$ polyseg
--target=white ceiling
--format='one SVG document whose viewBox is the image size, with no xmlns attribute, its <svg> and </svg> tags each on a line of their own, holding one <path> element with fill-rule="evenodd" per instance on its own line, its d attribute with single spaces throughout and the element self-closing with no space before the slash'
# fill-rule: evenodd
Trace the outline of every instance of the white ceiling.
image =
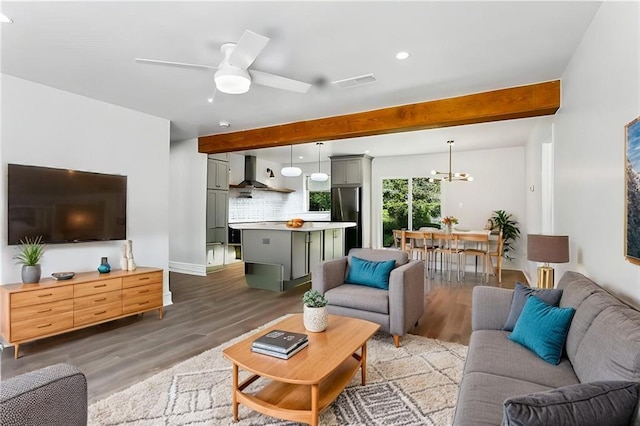
<svg viewBox="0 0 640 426">
<path fill-rule="evenodd" d="M 176 140 L 387 107 L 559 79 L 600 4 L 596 2 L 160 2 L 3 2 L 1 11 L 15 21 L 1 26 L 1 70 L 11 75 L 171 120 L 171 139 Z M 339 141 L 323 145 L 323 156 L 369 151 L 372 156 L 397 155 L 447 151 L 447 139 L 456 139 L 456 150 L 480 149 L 522 145 L 539 118 Z M 251 67 L 315 84 L 306 95 L 255 85 L 244 95 L 216 94 L 213 105 L 206 102 L 214 90 L 213 71 L 135 63 L 134 57 L 213 65 L 221 61 L 220 44 L 238 40 L 246 28 L 272 39 Z M 342 90 L 327 82 L 373 73 L 378 83 Z M 273 148 L 259 153 L 275 161 L 289 161 L 289 148 Z M 304 155 L 304 161 L 317 161 L 317 148 L 313 145 L 294 147 L 295 156 Z M 395 60 L 395 54 L 403 49 L 412 55 L 404 61 Z M 218 127 L 220 119 L 231 122 L 230 130 Z"/>
</svg>

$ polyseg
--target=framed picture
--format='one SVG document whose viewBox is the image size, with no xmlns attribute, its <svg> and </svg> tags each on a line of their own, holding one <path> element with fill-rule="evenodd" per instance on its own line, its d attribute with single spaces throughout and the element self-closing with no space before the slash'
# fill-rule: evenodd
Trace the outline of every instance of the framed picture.
<svg viewBox="0 0 640 426">
<path fill-rule="evenodd" d="M 636 264 L 640 264 L 640 116 L 625 126 L 626 132 L 626 159 L 625 166 L 626 170 L 625 177 L 626 196 L 625 227 L 625 258 L 629 261 Z"/>
</svg>

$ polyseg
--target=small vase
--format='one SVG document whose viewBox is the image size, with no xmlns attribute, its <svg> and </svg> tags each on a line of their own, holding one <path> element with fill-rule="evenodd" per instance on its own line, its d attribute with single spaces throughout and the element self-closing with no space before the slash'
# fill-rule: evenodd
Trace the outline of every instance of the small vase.
<svg viewBox="0 0 640 426">
<path fill-rule="evenodd" d="M 38 283 L 41 277 L 41 267 L 40 263 L 35 265 L 23 265 L 21 272 L 22 282 L 26 284 L 34 283 Z"/>
<path fill-rule="evenodd" d="M 317 308 L 304 305 L 303 314 L 303 319 L 304 325 L 307 330 L 311 332 L 322 332 L 326 330 L 328 323 L 328 315 L 326 307 L 321 307 Z"/>
<path fill-rule="evenodd" d="M 451 234 L 452 232 L 452 224 L 446 224 L 445 227 L 445 231 L 447 234 Z"/>
<path fill-rule="evenodd" d="M 101 264 L 98 266 L 97 271 L 98 269 L 99 273 L 109 273 L 111 269 L 111 268 L 107 260 L 109 259 L 106 257 L 102 257 L 101 260 Z"/>
</svg>

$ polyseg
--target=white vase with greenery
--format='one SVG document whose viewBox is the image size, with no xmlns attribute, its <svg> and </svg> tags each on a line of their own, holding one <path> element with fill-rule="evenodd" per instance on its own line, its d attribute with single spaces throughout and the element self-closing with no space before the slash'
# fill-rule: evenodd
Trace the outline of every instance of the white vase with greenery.
<svg viewBox="0 0 640 426">
<path fill-rule="evenodd" d="M 303 311 L 303 321 L 306 329 L 311 332 L 320 332 L 325 331 L 328 325 L 328 315 L 326 307 L 328 301 L 317 290 L 309 290 L 303 294 L 303 302 L 304 306 Z"/>
<path fill-rule="evenodd" d="M 44 249 L 45 245 L 42 242 L 42 237 L 38 236 L 31 239 L 26 236 L 24 240 L 20 240 L 19 252 L 14 257 L 17 264 L 22 264 L 21 276 L 23 283 L 38 283 L 41 277 L 41 268 L 40 261 L 44 253 Z"/>
</svg>

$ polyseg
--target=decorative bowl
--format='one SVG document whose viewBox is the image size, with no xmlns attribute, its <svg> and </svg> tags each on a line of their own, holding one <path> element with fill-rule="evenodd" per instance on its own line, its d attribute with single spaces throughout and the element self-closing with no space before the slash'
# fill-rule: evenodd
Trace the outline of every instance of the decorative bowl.
<svg viewBox="0 0 640 426">
<path fill-rule="evenodd" d="M 75 272 L 56 272 L 51 274 L 53 278 L 55 278 L 57 280 L 67 280 L 72 278 L 75 276 Z"/>
</svg>

